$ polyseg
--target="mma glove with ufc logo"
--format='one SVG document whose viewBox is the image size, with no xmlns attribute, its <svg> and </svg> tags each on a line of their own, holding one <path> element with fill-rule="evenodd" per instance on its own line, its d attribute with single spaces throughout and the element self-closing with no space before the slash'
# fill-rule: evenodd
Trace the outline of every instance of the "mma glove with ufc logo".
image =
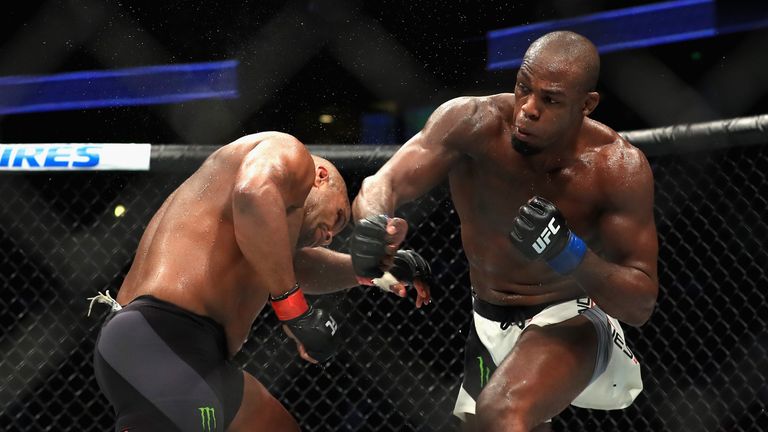
<svg viewBox="0 0 768 432">
<path fill-rule="evenodd" d="M 277 297 L 270 296 L 270 301 L 278 319 L 289 328 L 298 341 L 303 344 L 309 356 L 320 362 L 328 361 L 336 352 L 338 345 L 338 340 L 336 336 L 338 324 L 329 310 L 313 307 L 308 304 L 297 282 L 292 289 Z"/>
<path fill-rule="evenodd" d="M 512 232 L 510 234 L 511 241 L 524 256 L 531 260 L 545 260 L 552 269 L 558 273 L 565 275 L 573 271 L 582 261 L 587 249 L 586 244 L 569 229 L 564 218 L 558 208 L 551 202 L 541 197 L 536 196 L 520 207 L 518 216 L 514 219 Z"/>
</svg>

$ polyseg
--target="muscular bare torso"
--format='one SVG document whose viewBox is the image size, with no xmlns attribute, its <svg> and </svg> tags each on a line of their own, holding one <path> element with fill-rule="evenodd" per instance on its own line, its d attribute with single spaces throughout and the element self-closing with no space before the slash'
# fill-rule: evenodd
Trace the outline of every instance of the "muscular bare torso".
<svg viewBox="0 0 768 432">
<path fill-rule="evenodd" d="M 253 281 L 254 271 L 245 259 L 236 242 L 233 224 L 232 195 L 234 183 L 243 158 L 260 142 L 270 137 L 270 133 L 250 135 L 221 148 L 212 154 L 199 169 L 170 195 L 149 223 L 140 241 L 135 258 L 116 299 L 122 306 L 142 295 L 151 295 L 197 314 L 212 318 L 224 327 L 231 355 L 239 350 L 249 334 L 251 325 L 267 301 L 269 291 Z M 287 212 L 291 244 L 296 244 L 304 214 L 300 208 Z"/>
<path fill-rule="evenodd" d="M 470 265 L 470 276 L 473 287 L 481 299 L 497 304 L 530 305 L 577 297 L 585 293 L 573 279 L 557 275 L 543 262 L 530 262 L 515 249 L 509 238 L 513 220 L 517 216 L 519 207 L 536 194 L 555 203 L 564 215 L 570 228 L 585 241 L 594 252 L 600 254 L 601 244 L 598 229 L 604 185 L 600 178 L 600 170 L 610 169 L 610 160 L 625 151 L 637 151 L 611 129 L 587 118 L 577 141 L 576 150 L 568 160 L 560 163 L 551 163 L 545 154 L 524 157 L 514 149 L 511 143 L 514 95 L 508 94 L 482 99 L 478 108 L 493 119 L 493 127 L 483 129 L 481 138 L 472 141 L 481 143 L 465 150 L 465 156 L 451 171 L 449 178 L 452 198 L 461 221 L 463 246 Z M 547 169 L 554 164 L 555 169 Z"/>
</svg>

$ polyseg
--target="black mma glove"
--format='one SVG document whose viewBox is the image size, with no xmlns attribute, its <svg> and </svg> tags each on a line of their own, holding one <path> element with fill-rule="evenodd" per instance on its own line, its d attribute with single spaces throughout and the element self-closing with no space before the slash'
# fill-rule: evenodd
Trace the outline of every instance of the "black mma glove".
<svg viewBox="0 0 768 432">
<path fill-rule="evenodd" d="M 581 262 L 586 252 L 586 245 L 580 238 L 570 231 L 562 214 L 553 203 L 536 195 L 519 209 L 519 214 L 514 220 L 514 225 L 510 237 L 513 244 L 524 256 L 531 260 L 544 259 L 553 270 L 561 274 L 567 274 L 574 270 Z"/>
<path fill-rule="evenodd" d="M 290 329 L 293 334 L 304 347 L 309 355 L 321 363 L 329 359 L 335 354 L 338 344 L 335 336 L 338 326 L 330 311 L 319 308 L 314 308 L 308 305 L 298 283 L 293 288 L 284 294 L 274 298 L 270 296 L 271 303 L 279 320 Z"/>
<path fill-rule="evenodd" d="M 376 215 L 360 219 L 355 225 L 350 241 L 350 253 L 354 270 L 357 276 L 368 278 L 379 278 L 383 273 L 380 267 L 381 261 L 386 256 L 386 244 L 385 240 L 388 217 L 385 215 Z"/>
<path fill-rule="evenodd" d="M 413 250 L 401 250 L 397 251 L 393 261 L 393 265 L 388 271 L 401 282 L 413 286 L 414 280 L 418 279 L 430 285 L 433 285 L 431 267 L 422 256 Z"/>
</svg>

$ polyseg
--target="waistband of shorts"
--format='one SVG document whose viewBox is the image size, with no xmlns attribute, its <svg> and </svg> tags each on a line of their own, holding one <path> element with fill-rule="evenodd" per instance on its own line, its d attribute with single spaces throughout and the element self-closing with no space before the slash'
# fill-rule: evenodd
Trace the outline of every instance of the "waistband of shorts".
<svg viewBox="0 0 768 432">
<path fill-rule="evenodd" d="M 205 327 L 207 327 L 218 336 L 226 348 L 226 334 L 223 326 L 213 319 L 207 316 L 197 314 L 166 301 L 157 298 L 151 295 L 141 295 L 133 300 L 121 310 L 146 307 L 150 307 L 162 310 L 191 320 Z"/>
<path fill-rule="evenodd" d="M 563 303 L 568 300 L 561 300 L 537 305 L 523 306 L 501 305 L 492 304 L 473 295 L 473 309 L 476 313 L 484 318 L 500 323 L 523 322 L 531 318 L 553 304 Z"/>
</svg>

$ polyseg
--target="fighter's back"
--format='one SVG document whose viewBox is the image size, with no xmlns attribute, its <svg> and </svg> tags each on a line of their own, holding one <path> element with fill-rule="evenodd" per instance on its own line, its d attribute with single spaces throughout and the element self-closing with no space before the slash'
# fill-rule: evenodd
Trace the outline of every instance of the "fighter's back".
<svg viewBox="0 0 768 432">
<path fill-rule="evenodd" d="M 268 293 L 248 281 L 254 274 L 238 246 L 234 233 L 232 203 L 233 189 L 240 166 L 247 154 L 265 139 L 291 137 L 275 133 L 261 133 L 244 137 L 219 149 L 209 156 L 197 171 L 179 186 L 166 200 L 150 221 L 140 241 L 135 258 L 117 297 L 118 303 L 125 304 L 142 295 L 150 295 L 175 304 L 194 313 L 211 317 L 227 329 L 228 336 L 232 337 L 231 325 L 236 327 L 235 333 L 242 333 L 265 303 Z"/>
</svg>

